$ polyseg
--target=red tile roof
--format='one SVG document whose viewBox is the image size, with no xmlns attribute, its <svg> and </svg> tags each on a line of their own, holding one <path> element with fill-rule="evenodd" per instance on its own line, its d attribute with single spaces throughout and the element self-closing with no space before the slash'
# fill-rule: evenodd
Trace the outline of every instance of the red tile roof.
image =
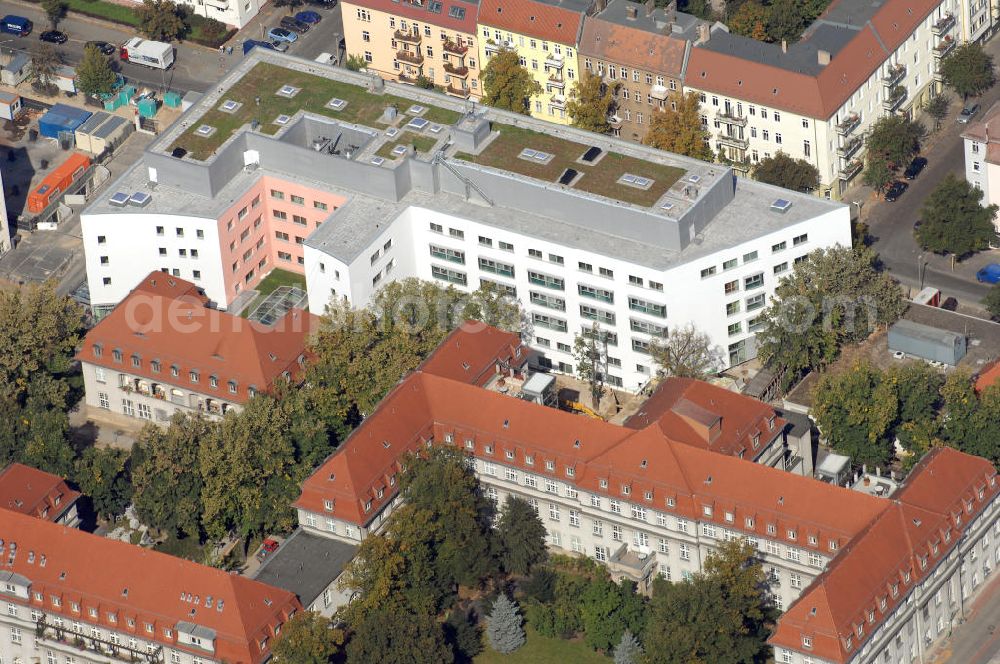
<svg viewBox="0 0 1000 664">
<path fill-rule="evenodd" d="M 477 2 L 473 0 L 441 0 L 440 4 L 429 0 L 414 2 L 406 0 L 349 0 L 346 4 L 373 9 L 406 19 L 458 31 L 470 35 L 476 35 Z M 436 5 L 436 12 L 429 9 Z M 437 39 L 439 35 L 434 34 L 432 38 Z M 351 11 L 346 9 L 341 11 Z"/>
<path fill-rule="evenodd" d="M 629 26 L 624 26 L 589 15 L 584 21 L 583 33 L 580 40 L 579 51 L 583 56 L 590 56 L 609 62 L 658 73 L 675 78 L 680 78 L 683 72 L 684 60 L 688 42 L 685 40 Z"/>
<path fill-rule="evenodd" d="M 12 463 L 0 472 L 0 507 L 20 513 L 55 522 L 80 497 L 80 493 L 69 488 L 63 478 L 20 463 Z"/>
<path fill-rule="evenodd" d="M 31 584 L 31 600 L 6 596 L 7 602 L 18 602 L 54 615 L 132 634 L 139 640 L 152 641 L 195 654 L 206 654 L 177 642 L 177 623 L 188 622 L 216 632 L 214 660 L 240 664 L 254 664 L 264 661 L 270 653 L 259 648 L 264 637 L 274 641 L 274 627 L 285 621 L 292 612 L 303 609 L 292 593 L 247 578 L 193 562 L 0 509 L 0 531 L 4 539 L 2 552 L 6 571 L 25 577 Z M 154 633 L 147 633 L 146 625 L 154 625 Z M 169 638 L 163 634 L 165 627 L 173 632 Z M 90 609 L 97 610 L 97 619 L 91 616 Z"/>
<path fill-rule="evenodd" d="M 519 335 L 469 320 L 452 332 L 420 367 L 420 371 L 471 384 L 484 385 L 494 374 L 498 364 L 515 369 L 520 368 L 527 360 L 530 350 L 522 345 Z"/>
<path fill-rule="evenodd" d="M 996 384 L 1000 381 L 1000 360 L 995 361 L 977 375 L 975 385 L 975 391 L 980 394 L 990 387 Z"/>
<path fill-rule="evenodd" d="M 159 272 L 152 272 L 106 317 L 88 333 L 77 356 L 78 360 L 170 385 L 180 386 L 230 402 L 245 403 L 250 397 L 250 387 L 262 392 L 285 371 L 294 376 L 300 369 L 300 358 L 304 352 L 308 335 L 321 319 L 298 309 L 293 309 L 271 327 L 207 307 L 208 301 L 194 284 Z M 210 386 L 212 376 L 217 377 L 217 387 Z M 115 350 L 121 351 L 121 360 L 115 360 Z M 197 382 L 191 380 L 190 373 L 197 372 Z M 159 362 L 159 371 L 154 371 L 154 362 Z M 132 358 L 138 358 L 139 366 L 134 366 Z M 230 380 L 235 384 L 235 392 L 230 389 Z"/>
<path fill-rule="evenodd" d="M 922 581 L 961 539 L 963 530 L 996 496 L 995 470 L 989 461 L 947 448 L 938 448 L 929 453 L 914 469 L 906 483 L 876 520 L 853 540 L 850 544 L 784 613 L 770 641 L 775 646 L 810 654 L 831 662 L 847 662 L 885 619 L 903 602 L 914 585 Z M 813 641 L 810 648 L 803 647 L 803 635 Z"/>
<path fill-rule="evenodd" d="M 543 40 L 576 47 L 583 20 L 584 13 L 531 0 L 483 0 L 480 4 L 478 23 L 484 25 Z"/>
<path fill-rule="evenodd" d="M 773 408 L 760 401 L 705 382 L 689 378 L 670 377 L 664 380 L 637 413 L 624 422 L 624 426 L 638 430 L 652 424 L 658 426 L 663 435 L 673 440 L 728 455 L 743 456 L 752 459 L 782 433 L 787 422 L 777 416 Z"/>
</svg>

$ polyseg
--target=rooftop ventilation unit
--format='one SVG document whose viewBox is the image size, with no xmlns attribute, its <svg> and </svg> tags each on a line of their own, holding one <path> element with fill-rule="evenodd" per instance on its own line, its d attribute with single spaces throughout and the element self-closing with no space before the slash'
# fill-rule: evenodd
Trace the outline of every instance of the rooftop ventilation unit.
<svg viewBox="0 0 1000 664">
<path fill-rule="evenodd" d="M 128 200 L 129 205 L 136 207 L 144 207 L 148 205 L 152 199 L 151 195 L 145 192 L 139 191 L 132 193 Z"/>
<path fill-rule="evenodd" d="M 382 157 L 378 156 L 373 156 L 370 161 L 371 164 L 377 166 L 381 166 L 385 161 L 386 160 Z"/>
<path fill-rule="evenodd" d="M 406 126 L 408 128 L 415 131 L 421 131 L 431 123 L 427 120 L 422 118 L 414 118 L 408 122 Z"/>
<path fill-rule="evenodd" d="M 243 104 L 231 99 L 227 99 L 219 108 L 220 111 L 228 113 L 233 113 L 237 111 Z"/>
<path fill-rule="evenodd" d="M 210 137 L 216 132 L 216 128 L 212 126 L 206 124 L 202 124 L 195 130 L 195 134 L 201 137 Z"/>
<path fill-rule="evenodd" d="M 281 114 L 274 120 L 274 124 L 281 125 L 286 125 L 291 119 L 289 115 L 285 114 Z"/>
<path fill-rule="evenodd" d="M 287 84 L 282 86 L 277 90 L 276 95 L 290 98 L 296 96 L 301 89 Z"/>
<path fill-rule="evenodd" d="M 128 204 L 130 197 L 128 193 L 119 191 L 111 195 L 108 200 L 109 204 L 114 207 L 123 207 Z"/>
<path fill-rule="evenodd" d="M 785 199 L 779 198 L 771 202 L 770 209 L 777 212 L 784 213 L 788 211 L 792 207 L 792 202 Z"/>
<path fill-rule="evenodd" d="M 409 107 L 407 111 L 409 115 L 419 116 L 426 112 L 426 108 L 420 105 L 414 104 Z"/>
</svg>

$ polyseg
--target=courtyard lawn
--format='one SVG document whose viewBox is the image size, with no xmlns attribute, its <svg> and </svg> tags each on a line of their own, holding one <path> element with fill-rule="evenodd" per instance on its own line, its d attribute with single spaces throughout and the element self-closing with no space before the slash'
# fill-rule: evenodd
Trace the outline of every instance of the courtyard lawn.
<svg viewBox="0 0 1000 664">
<path fill-rule="evenodd" d="M 231 114 L 216 107 L 203 114 L 170 148 L 183 147 L 193 159 L 206 160 L 240 127 L 256 119 L 260 121 L 262 133 L 273 134 L 281 127 L 273 122 L 280 115 L 292 115 L 301 109 L 317 114 L 371 127 L 379 126 L 378 120 L 387 106 L 396 105 L 401 117 L 416 102 L 389 94 L 379 95 L 370 94 L 364 87 L 337 81 L 267 63 L 259 63 L 224 94 L 220 105 L 227 100 L 233 100 L 243 105 Z M 452 125 L 461 117 L 458 112 L 435 107 L 428 107 L 422 117 L 433 123 Z M 299 93 L 290 98 L 275 94 L 284 84 L 299 88 Z M 214 127 L 217 131 L 207 138 L 194 133 L 202 123 Z M 334 97 L 348 102 L 340 112 L 325 106 Z"/>
<path fill-rule="evenodd" d="M 519 650 L 505 656 L 492 650 L 487 643 L 485 651 L 473 659 L 475 664 L 561 664 L 569 662 L 576 664 L 609 664 L 611 659 L 593 651 L 581 641 L 571 641 L 539 635 L 528 626 L 526 643 Z"/>
<path fill-rule="evenodd" d="M 241 311 L 240 316 L 246 319 L 254 310 L 261 303 L 273 292 L 278 288 L 284 286 L 290 286 L 297 287 L 305 291 L 306 287 L 305 276 L 282 269 L 274 268 L 254 289 L 258 291 L 258 295 Z"/>
</svg>

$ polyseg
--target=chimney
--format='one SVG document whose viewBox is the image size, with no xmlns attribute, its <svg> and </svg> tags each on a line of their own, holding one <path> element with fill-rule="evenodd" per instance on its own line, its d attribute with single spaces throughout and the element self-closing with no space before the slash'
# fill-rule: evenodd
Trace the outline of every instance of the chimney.
<svg viewBox="0 0 1000 664">
<path fill-rule="evenodd" d="M 626 9 L 626 15 L 627 19 L 631 20 L 635 20 L 638 15 L 638 7 L 634 5 L 629 5 Z"/>
<path fill-rule="evenodd" d="M 704 44 L 709 42 L 711 29 L 709 23 L 702 23 L 698 25 L 698 44 Z"/>
<path fill-rule="evenodd" d="M 781 41 L 781 47 L 782 53 L 787 53 L 787 40 L 783 39 Z"/>
<path fill-rule="evenodd" d="M 826 66 L 830 64 L 831 60 L 831 56 L 830 52 L 826 50 L 821 49 L 817 51 L 818 64 L 822 66 Z"/>
<path fill-rule="evenodd" d="M 644 15 L 647 17 L 651 16 L 656 7 L 655 4 L 655 0 L 648 0 L 643 4 L 644 10 Z"/>
</svg>

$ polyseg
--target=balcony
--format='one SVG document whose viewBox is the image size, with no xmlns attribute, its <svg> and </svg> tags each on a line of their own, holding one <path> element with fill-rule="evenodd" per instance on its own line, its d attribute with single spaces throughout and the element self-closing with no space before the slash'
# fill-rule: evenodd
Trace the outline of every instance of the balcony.
<svg viewBox="0 0 1000 664">
<path fill-rule="evenodd" d="M 445 90 L 447 94 L 464 99 L 468 99 L 470 95 L 470 90 L 467 88 L 459 86 L 457 87 L 452 84 L 446 86 Z"/>
<path fill-rule="evenodd" d="M 665 85 L 655 84 L 650 89 L 649 95 L 658 100 L 666 100 L 669 94 L 669 91 Z"/>
<path fill-rule="evenodd" d="M 467 77 L 469 73 L 468 67 L 452 65 L 449 61 L 444 64 L 444 71 L 453 76 L 463 79 Z"/>
<path fill-rule="evenodd" d="M 406 84 L 412 85 L 416 85 L 418 76 L 416 75 L 408 75 L 403 73 L 399 73 L 398 78 L 399 82 Z"/>
<path fill-rule="evenodd" d="M 553 94 L 550 98 L 549 103 L 554 107 L 560 109 L 565 109 L 566 101 L 565 95 L 561 94 Z"/>
<path fill-rule="evenodd" d="M 551 87 L 560 89 L 561 90 L 565 88 L 565 82 L 563 78 L 560 73 L 556 73 L 549 76 L 547 85 Z"/>
<path fill-rule="evenodd" d="M 498 44 L 497 42 L 491 39 L 488 39 L 485 46 L 485 50 L 487 54 L 495 54 L 501 49 L 514 49 L 514 42 L 511 40 L 504 40 Z"/>
<path fill-rule="evenodd" d="M 718 120 L 723 123 L 742 127 L 746 126 L 748 122 L 748 118 L 734 112 L 731 110 L 719 110 L 716 115 Z"/>
<path fill-rule="evenodd" d="M 564 67 L 564 57 L 560 54 L 550 54 L 546 59 L 544 63 L 544 67 L 560 70 Z"/>
<path fill-rule="evenodd" d="M 616 114 L 607 116 L 607 121 L 609 125 L 612 129 L 617 130 L 621 128 L 622 124 L 622 119 Z"/>
<path fill-rule="evenodd" d="M 863 168 L 864 164 L 863 160 L 859 158 L 860 159 L 855 159 L 847 163 L 839 172 L 839 179 L 846 181 L 850 180 L 858 174 Z"/>
<path fill-rule="evenodd" d="M 396 55 L 396 59 L 400 61 L 415 65 L 422 65 L 424 61 L 424 56 L 418 53 L 405 50 L 399 50 Z"/>
<path fill-rule="evenodd" d="M 394 38 L 399 41 L 412 44 L 420 44 L 422 40 L 422 35 L 418 32 L 404 32 L 397 29 L 394 33 Z"/>
<path fill-rule="evenodd" d="M 656 559 L 648 547 L 639 547 L 635 550 L 630 550 L 629 545 L 623 544 L 617 550 L 609 556 L 608 565 L 609 571 L 614 575 L 627 578 L 637 583 L 641 593 L 649 590 L 650 582 Z"/>
<path fill-rule="evenodd" d="M 949 54 L 955 47 L 957 43 L 950 35 L 944 37 L 944 39 L 935 46 L 933 50 L 935 58 L 940 60 Z"/>
<path fill-rule="evenodd" d="M 717 138 L 718 142 L 724 145 L 736 148 L 740 150 L 746 150 L 749 145 L 748 140 L 737 134 L 730 134 L 726 132 L 721 132 Z"/>
<path fill-rule="evenodd" d="M 891 88 L 896 87 L 903 79 L 906 74 L 906 66 L 902 64 L 890 66 L 887 74 L 883 79 L 884 87 Z"/>
<path fill-rule="evenodd" d="M 50 625 L 46 621 L 47 616 L 44 613 L 36 624 L 35 631 L 37 640 L 62 645 L 64 650 L 72 648 L 84 653 L 95 653 L 101 656 L 130 663 L 161 664 L 165 662 L 162 647 L 157 645 L 153 652 L 134 649 L 102 639 L 75 633 L 69 630 Z M 91 655 L 80 654 L 80 656 L 89 659 Z"/>
<path fill-rule="evenodd" d="M 883 109 L 887 112 L 892 112 L 896 110 L 900 107 L 907 97 L 907 89 L 899 84 L 890 90 L 883 102 Z"/>
<path fill-rule="evenodd" d="M 934 35 L 941 36 L 948 32 L 956 23 L 956 17 L 952 14 L 948 13 L 936 22 L 932 27 L 932 32 Z"/>
<path fill-rule="evenodd" d="M 855 130 L 861 124 L 861 119 L 859 115 L 855 113 L 852 113 L 843 121 L 836 125 L 836 130 L 839 135 L 846 136 Z"/>
<path fill-rule="evenodd" d="M 847 141 L 842 145 L 838 147 L 837 152 L 840 157 L 846 159 L 850 159 L 862 146 L 864 142 L 862 137 L 858 136 L 851 140 Z"/>
<path fill-rule="evenodd" d="M 449 40 L 445 40 L 442 45 L 444 52 L 460 56 L 464 56 L 468 51 L 468 47 Z"/>
</svg>

